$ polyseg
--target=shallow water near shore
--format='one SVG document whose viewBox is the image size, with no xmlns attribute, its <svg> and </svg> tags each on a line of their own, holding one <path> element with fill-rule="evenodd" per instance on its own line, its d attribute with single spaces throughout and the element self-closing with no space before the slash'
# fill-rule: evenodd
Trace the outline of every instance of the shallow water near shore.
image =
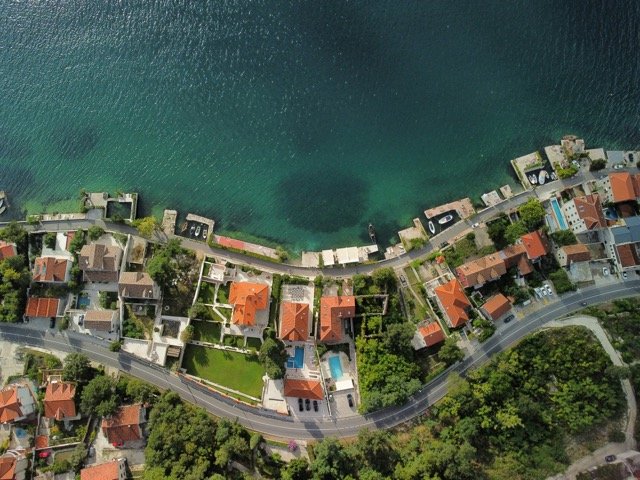
<svg viewBox="0 0 640 480">
<path fill-rule="evenodd" d="M 508 160 L 558 140 L 565 133 L 581 134 L 590 146 L 637 149 L 640 145 L 640 58 L 636 53 L 640 32 L 640 4 L 636 2 L 350 2 L 342 4 L 309 1 L 285 3 L 224 1 L 174 2 L 163 0 L 135 5 L 124 2 L 2 2 L 0 14 L 0 188 L 9 192 L 15 216 L 22 216 L 20 209 L 67 209 L 82 187 L 95 191 L 131 190 L 141 192 L 143 214 L 170 208 L 214 217 L 222 231 L 242 231 L 288 244 L 295 249 L 313 249 L 367 242 L 367 223 L 374 222 L 382 245 L 426 208 L 462 196 L 475 196 L 508 182 L 514 184 Z"/>
</svg>

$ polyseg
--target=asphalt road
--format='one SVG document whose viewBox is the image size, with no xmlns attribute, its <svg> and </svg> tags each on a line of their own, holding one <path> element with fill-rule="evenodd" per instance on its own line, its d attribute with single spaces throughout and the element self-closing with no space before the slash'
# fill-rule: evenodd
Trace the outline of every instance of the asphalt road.
<svg viewBox="0 0 640 480">
<path fill-rule="evenodd" d="M 72 332 L 61 333 L 38 330 L 26 324 L 0 324 L 0 338 L 21 344 L 68 352 L 81 351 L 94 361 L 116 368 L 165 389 L 170 389 L 178 393 L 184 400 L 201 406 L 215 416 L 236 419 L 248 428 L 268 435 L 288 439 L 305 440 L 329 436 L 340 437 L 353 437 L 363 428 L 375 429 L 392 427 L 409 420 L 425 412 L 427 408 L 446 394 L 448 373 L 455 372 L 462 374 L 487 362 L 491 356 L 511 346 L 528 334 L 542 327 L 548 322 L 583 308 L 580 303 L 595 304 L 640 294 L 640 278 L 603 287 L 591 287 L 565 296 L 525 318 L 506 325 L 471 356 L 451 367 L 439 377 L 423 388 L 404 405 L 383 410 L 365 416 L 355 415 L 334 420 L 324 419 L 300 420 L 241 405 L 169 373 L 167 370 L 121 352 L 115 353 L 108 350 L 106 344 L 97 339 Z"/>
</svg>

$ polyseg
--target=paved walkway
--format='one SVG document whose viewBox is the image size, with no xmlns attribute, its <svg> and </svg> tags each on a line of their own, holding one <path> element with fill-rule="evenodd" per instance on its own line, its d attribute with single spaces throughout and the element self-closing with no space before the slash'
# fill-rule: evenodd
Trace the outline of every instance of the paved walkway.
<svg viewBox="0 0 640 480">
<path fill-rule="evenodd" d="M 593 467 L 606 463 L 604 459 L 606 455 L 618 455 L 629 450 L 636 450 L 636 443 L 634 433 L 637 411 L 636 398 L 631 383 L 627 378 L 620 381 L 627 400 L 627 422 L 625 430 L 625 441 L 621 443 L 615 443 L 611 442 L 573 463 L 563 475 L 552 477 L 557 480 L 574 480 L 579 473 Z M 626 366 L 618 352 L 611 343 L 606 333 L 599 323 L 596 318 L 588 316 L 575 316 L 565 320 L 548 322 L 547 327 L 553 328 L 564 327 L 570 325 L 577 325 L 587 327 L 594 333 L 606 352 L 610 357 L 615 366 Z"/>
</svg>

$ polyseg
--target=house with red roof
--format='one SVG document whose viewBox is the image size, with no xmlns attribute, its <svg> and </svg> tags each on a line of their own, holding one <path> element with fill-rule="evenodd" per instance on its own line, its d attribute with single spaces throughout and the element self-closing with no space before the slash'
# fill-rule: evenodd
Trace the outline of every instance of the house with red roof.
<svg viewBox="0 0 640 480">
<path fill-rule="evenodd" d="M 417 350 L 422 348 L 429 347 L 439 344 L 445 340 L 445 335 L 438 321 L 433 321 L 433 322 L 419 326 L 412 341 L 413 348 Z"/>
<path fill-rule="evenodd" d="M 601 183 L 606 197 L 606 201 L 617 203 L 636 201 L 640 196 L 640 174 L 633 174 L 627 171 L 620 172 L 611 172 Z"/>
<path fill-rule="evenodd" d="M 269 304 L 269 286 L 265 284 L 249 282 L 232 282 L 230 287 L 229 302 L 234 305 L 231 322 L 239 326 L 247 327 L 256 326 L 256 315 L 261 311 L 267 311 Z"/>
<path fill-rule="evenodd" d="M 603 244 L 608 257 L 615 262 L 619 270 L 634 269 L 640 266 L 640 216 L 633 216 L 624 219 L 617 225 L 609 228 L 602 231 Z"/>
<path fill-rule="evenodd" d="M 127 476 L 126 467 L 126 458 L 118 458 L 105 463 L 93 465 L 83 468 L 80 472 L 80 480 L 126 480 Z"/>
<path fill-rule="evenodd" d="M 461 284 L 457 279 L 453 279 L 448 282 L 435 288 L 434 291 L 438 305 L 448 324 L 453 328 L 458 328 L 464 326 L 469 319 L 469 312 L 472 308 Z"/>
<path fill-rule="evenodd" d="M 322 296 L 320 304 L 320 341 L 327 343 L 337 343 L 343 341 L 344 335 L 344 320 L 355 317 L 356 307 L 355 296 Z"/>
<path fill-rule="evenodd" d="M 570 228 L 575 234 L 606 228 L 607 225 L 599 193 L 592 194 L 573 198 L 562 205 L 562 210 Z"/>
<path fill-rule="evenodd" d="M 37 407 L 36 400 L 29 386 L 25 384 L 12 384 L 0 390 L 0 423 L 10 423 L 22 421 L 34 415 Z"/>
<path fill-rule="evenodd" d="M 319 380 L 309 379 L 300 379 L 284 378 L 284 397 L 294 397 L 313 400 L 322 400 L 324 397 L 324 393 L 321 382 Z"/>
<path fill-rule="evenodd" d="M 279 338 L 291 342 L 299 342 L 308 340 L 309 336 L 311 320 L 311 312 L 308 303 L 286 302 L 281 302 L 280 319 Z"/>
<path fill-rule="evenodd" d="M 4 241 L 0 241 L 0 261 L 13 257 L 17 256 L 17 246 L 13 243 L 9 243 Z"/>
<path fill-rule="evenodd" d="M 549 253 L 550 249 L 549 242 L 545 234 L 538 230 L 538 231 L 531 232 L 521 236 L 518 242 L 524 246 L 527 258 L 532 262 L 536 262 Z"/>
<path fill-rule="evenodd" d="M 565 267 L 569 268 L 572 263 L 587 262 L 591 260 L 591 253 L 587 246 L 583 244 L 575 244 L 573 245 L 566 245 L 557 249 L 556 253 L 556 257 L 561 267 Z"/>
<path fill-rule="evenodd" d="M 53 257 L 39 257 L 35 259 L 34 266 L 32 273 L 32 278 L 34 282 L 60 284 L 68 282 L 70 277 L 71 262 L 65 259 Z"/>
<path fill-rule="evenodd" d="M 512 310 L 512 306 L 507 297 L 500 293 L 487 299 L 487 301 L 482 305 L 481 309 L 484 314 L 490 319 L 496 321 L 500 319 Z"/>
<path fill-rule="evenodd" d="M 25 316 L 29 318 L 54 318 L 61 314 L 61 304 L 58 298 L 42 297 L 29 297 L 27 303 L 25 312 Z"/>
<path fill-rule="evenodd" d="M 456 268 L 456 275 L 462 285 L 466 288 L 479 288 L 489 282 L 497 280 L 508 271 L 507 270 L 503 259 L 498 252 L 496 252 L 465 263 Z"/>
<path fill-rule="evenodd" d="M 27 470 L 30 462 L 26 456 L 26 452 L 21 451 L 12 450 L 0 456 L 0 480 L 25 480 L 27 477 Z"/>
<path fill-rule="evenodd" d="M 109 443 L 120 446 L 128 442 L 137 441 L 143 439 L 143 434 L 142 425 L 146 422 L 145 418 L 146 412 L 142 404 L 135 404 L 119 407 L 113 415 L 102 420 L 101 428 L 103 433 L 109 442 Z"/>
<path fill-rule="evenodd" d="M 47 385 L 43 402 L 44 406 L 44 416 L 50 419 L 54 419 L 58 421 L 67 421 L 79 419 L 80 417 L 76 410 L 75 399 L 76 387 L 73 383 L 61 381 L 50 381 Z"/>
</svg>

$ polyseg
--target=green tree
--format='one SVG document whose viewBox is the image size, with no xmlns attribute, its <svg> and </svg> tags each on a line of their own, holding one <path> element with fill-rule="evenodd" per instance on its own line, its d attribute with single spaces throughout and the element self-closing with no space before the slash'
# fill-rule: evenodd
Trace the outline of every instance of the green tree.
<svg viewBox="0 0 640 480">
<path fill-rule="evenodd" d="M 363 429 L 358 434 L 357 440 L 352 446 L 352 454 L 357 464 L 388 476 L 392 473 L 394 464 L 399 461 L 399 457 L 393 447 L 391 435 L 386 430 L 373 430 Z"/>
<path fill-rule="evenodd" d="M 193 325 L 188 325 L 182 332 L 180 337 L 181 341 L 185 344 L 190 343 L 193 339 L 195 334 L 195 330 Z"/>
<path fill-rule="evenodd" d="M 110 342 L 109 347 L 110 351 L 114 352 L 118 352 L 121 350 L 122 346 L 122 342 L 118 340 L 113 340 L 115 341 Z"/>
<path fill-rule="evenodd" d="M 76 382 L 80 385 L 84 385 L 94 376 L 95 372 L 91 366 L 88 357 L 80 353 L 75 352 L 67 355 L 64 360 L 62 376 L 64 381 L 72 381 Z"/>
<path fill-rule="evenodd" d="M 559 269 L 549 274 L 549 279 L 552 281 L 556 291 L 559 294 L 567 292 L 576 290 L 576 286 L 572 283 L 568 277 L 567 273 L 564 269 L 560 268 Z"/>
<path fill-rule="evenodd" d="M 82 443 L 77 444 L 69 458 L 69 465 L 72 470 L 77 473 L 79 472 L 83 465 L 88 453 L 86 446 Z"/>
<path fill-rule="evenodd" d="M 414 351 L 413 347 L 411 343 L 415 332 L 415 327 L 413 324 L 406 322 L 394 324 L 389 325 L 383 335 L 383 344 L 387 351 L 404 357 L 412 360 Z"/>
<path fill-rule="evenodd" d="M 507 226 L 504 233 L 504 237 L 508 244 L 512 244 L 516 243 L 519 238 L 523 235 L 527 233 L 527 230 L 523 222 L 515 222 Z"/>
<path fill-rule="evenodd" d="M 285 365 L 287 358 L 286 350 L 285 350 L 284 345 L 281 341 L 273 338 L 267 338 L 262 344 L 259 353 L 258 358 L 265 368 L 267 375 L 273 379 L 279 379 L 284 377 L 285 369 Z"/>
<path fill-rule="evenodd" d="M 154 216 L 151 216 L 138 219 L 134 223 L 134 225 L 137 229 L 140 236 L 147 238 L 151 238 L 154 233 L 158 230 L 159 226 L 158 220 Z"/>
<path fill-rule="evenodd" d="M 445 340 L 438 353 L 439 359 L 449 366 L 457 362 L 462 360 L 464 357 L 464 352 L 458 347 L 456 339 L 453 337 L 449 337 L 445 339 Z"/>
<path fill-rule="evenodd" d="M 538 228 L 543 224 L 546 212 L 545 212 L 544 208 L 539 200 L 535 198 L 532 198 L 519 207 L 518 211 L 521 219 L 528 231 L 532 231 Z"/>
<path fill-rule="evenodd" d="M 26 254 L 28 250 L 28 235 L 26 230 L 19 224 L 15 221 L 11 221 L 6 227 L 0 230 L 0 239 L 11 243 L 15 243 L 19 254 Z"/>
<path fill-rule="evenodd" d="M 69 252 L 75 255 L 79 252 L 86 243 L 86 235 L 84 230 L 79 230 L 75 232 L 75 233 L 70 243 L 68 248 Z"/>
<path fill-rule="evenodd" d="M 56 233 L 50 232 L 49 232 L 45 234 L 43 238 L 43 242 L 46 247 L 50 249 L 54 249 L 56 245 Z"/>
<path fill-rule="evenodd" d="M 86 415 L 94 415 L 106 417 L 114 413 L 117 407 L 115 382 L 109 377 L 101 375 L 91 379 L 82 390 L 80 409 Z"/>
<path fill-rule="evenodd" d="M 99 226 L 95 225 L 92 225 L 88 230 L 88 235 L 89 239 L 93 241 L 97 240 L 105 233 L 104 229 Z"/>
<path fill-rule="evenodd" d="M 310 469 L 313 475 L 314 480 L 325 480 L 344 479 L 354 472 L 354 466 L 343 447 L 338 441 L 332 438 L 327 438 L 314 446 L 314 458 L 310 466 Z"/>
<path fill-rule="evenodd" d="M 559 230 L 552 233 L 551 236 L 555 243 L 559 246 L 573 245 L 578 243 L 575 234 L 570 230 Z"/>
<path fill-rule="evenodd" d="M 282 480 L 311 480 L 311 473 L 309 469 L 309 465 L 308 461 L 304 458 L 295 458 L 285 465 L 281 472 L 281 476 Z"/>
<path fill-rule="evenodd" d="M 598 171 L 604 169 L 606 166 L 606 160 L 602 159 L 596 159 L 591 162 L 589 170 L 592 171 Z"/>
<path fill-rule="evenodd" d="M 374 270 L 371 276 L 374 284 L 382 290 L 390 291 L 395 289 L 397 285 L 397 280 L 393 269 L 389 267 L 381 268 Z"/>
</svg>

